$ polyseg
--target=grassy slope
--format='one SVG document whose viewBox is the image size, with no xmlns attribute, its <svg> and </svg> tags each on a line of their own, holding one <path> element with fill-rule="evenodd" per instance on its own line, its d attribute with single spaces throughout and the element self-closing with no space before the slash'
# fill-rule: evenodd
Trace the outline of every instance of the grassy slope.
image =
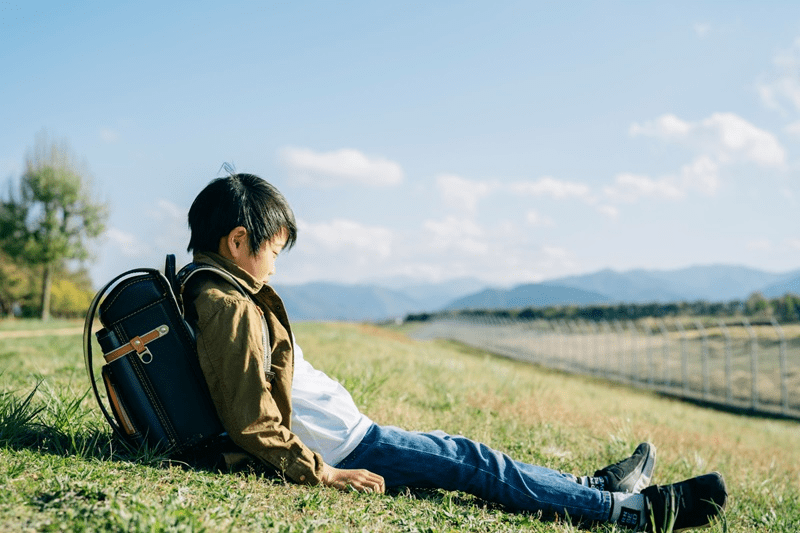
<svg viewBox="0 0 800 533">
<path fill-rule="evenodd" d="M 422 430 L 438 428 L 479 439 L 522 460 L 577 473 L 590 472 L 629 453 L 640 440 L 652 440 L 660 449 L 655 483 L 667 483 L 716 469 L 726 474 L 731 495 L 726 531 L 800 531 L 800 434 L 796 423 L 747 418 L 703 409 L 641 392 L 550 372 L 444 342 L 417 343 L 389 330 L 357 325 L 299 324 L 294 331 L 309 361 L 346 384 L 361 408 L 377 422 Z M 431 491 L 406 492 L 391 497 L 345 493 L 318 487 L 301 487 L 249 473 L 217 474 L 168 465 L 146 452 L 135 461 L 112 440 L 91 398 L 80 399 L 87 389 L 79 336 L 0 340 L 0 400 L 0 530 L 241 531 L 572 531 L 568 524 L 540 522 L 527 515 L 509 513 L 464 495 Z M 45 379 L 27 409 L 43 408 L 32 422 L 15 430 L 13 411 L 26 412 L 23 399 L 40 377 Z M 612 526 L 598 526 L 592 531 L 616 531 Z"/>
</svg>

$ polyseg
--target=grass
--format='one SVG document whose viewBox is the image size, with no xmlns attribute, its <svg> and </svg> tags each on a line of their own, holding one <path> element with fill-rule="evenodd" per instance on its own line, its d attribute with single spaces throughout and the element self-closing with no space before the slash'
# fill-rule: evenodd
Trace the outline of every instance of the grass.
<svg viewBox="0 0 800 533">
<path fill-rule="evenodd" d="M 469 436 L 507 452 L 518 459 L 578 474 L 591 472 L 630 453 L 639 441 L 650 440 L 660 448 L 655 483 L 663 484 L 717 469 L 726 475 L 731 499 L 724 520 L 707 532 L 800 531 L 800 433 L 795 422 L 744 417 L 709 410 L 602 382 L 551 372 L 448 342 L 416 342 L 393 330 L 360 325 L 303 323 L 294 328 L 308 360 L 347 385 L 360 407 L 375 421 L 416 430 L 440 429 Z M 564 522 L 546 522 L 524 513 L 512 513 L 464 494 L 438 491 L 405 491 L 389 496 L 340 492 L 330 488 L 298 486 L 251 471 L 216 473 L 167 461 L 154 450 L 127 450 L 113 438 L 88 391 L 79 335 L 0 339 L 0 527 L 0 531 L 242 531 L 295 532 L 322 531 L 492 532 L 509 531 L 558 532 L 583 530 Z M 588 529 L 595 532 L 620 531 L 609 524 Z"/>
</svg>

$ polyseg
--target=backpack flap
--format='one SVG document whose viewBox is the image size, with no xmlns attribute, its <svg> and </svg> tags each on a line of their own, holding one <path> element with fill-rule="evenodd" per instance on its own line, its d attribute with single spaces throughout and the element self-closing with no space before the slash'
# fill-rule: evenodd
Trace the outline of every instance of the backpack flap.
<svg viewBox="0 0 800 533">
<path fill-rule="evenodd" d="M 154 271 L 145 275 L 128 278 L 115 286 L 100 306 L 100 319 L 105 328 L 98 333 L 98 341 L 103 349 L 107 363 L 103 373 L 109 398 L 116 395 L 119 407 L 111 406 L 118 423 L 125 432 L 134 429 L 128 437 L 138 441 L 137 435 L 146 434 L 143 438 L 152 444 L 165 444 L 179 451 L 221 434 L 224 430 L 216 414 L 196 354 L 194 340 L 180 312 L 172 289 L 166 278 Z M 127 428 L 123 422 L 127 418 L 130 423 Z"/>
</svg>

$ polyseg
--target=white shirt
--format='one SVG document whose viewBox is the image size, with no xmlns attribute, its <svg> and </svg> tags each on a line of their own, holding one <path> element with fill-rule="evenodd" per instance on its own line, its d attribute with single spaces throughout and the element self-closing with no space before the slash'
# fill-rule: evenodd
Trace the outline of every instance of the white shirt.
<svg viewBox="0 0 800 533">
<path fill-rule="evenodd" d="M 371 420 L 360 412 L 348 391 L 340 384 L 305 361 L 301 348 L 295 342 L 294 347 L 294 371 L 292 391 L 292 431 L 310 449 L 319 453 L 327 464 L 334 466 L 348 456 L 361 441 L 372 424 Z"/>
</svg>

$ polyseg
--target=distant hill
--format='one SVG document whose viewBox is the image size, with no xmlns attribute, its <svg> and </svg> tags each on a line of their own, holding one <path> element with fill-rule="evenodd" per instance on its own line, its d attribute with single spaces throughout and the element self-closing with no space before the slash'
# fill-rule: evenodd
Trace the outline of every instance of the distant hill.
<svg viewBox="0 0 800 533">
<path fill-rule="evenodd" d="M 770 273 L 745 267 L 725 265 L 712 265 L 708 266 L 695 266 L 674 270 L 633 270 L 621 273 L 610 270 L 605 270 L 592 274 L 561 278 L 549 281 L 549 283 L 575 287 L 604 294 L 620 302 L 641 303 L 707 300 L 708 301 L 728 301 L 736 299 L 746 299 L 748 295 L 785 279 L 787 274 Z"/>
<path fill-rule="evenodd" d="M 791 293 L 796 295 L 800 295 L 800 271 L 795 271 L 786 277 L 786 278 L 764 288 L 760 292 L 767 298 L 774 298 L 782 296 L 787 293 Z"/>
<path fill-rule="evenodd" d="M 466 309 L 515 309 L 570 304 L 575 305 L 695 301 L 725 302 L 733 300 L 744 300 L 755 291 L 770 299 L 790 292 L 800 294 L 800 270 L 781 273 L 772 273 L 745 267 L 726 265 L 709 265 L 670 270 L 635 270 L 620 272 L 607 269 L 583 275 L 565 277 L 534 284 L 522 284 L 508 289 L 488 287 L 477 279 L 450 280 L 440 283 L 418 283 L 408 278 L 396 278 L 357 285 L 317 282 L 299 285 L 279 285 L 275 288 L 283 298 L 291 320 L 382 320 L 402 317 L 411 313 Z"/>
<path fill-rule="evenodd" d="M 407 314 L 441 309 L 449 302 L 466 294 L 477 291 L 485 286 L 482 282 L 472 279 L 462 279 L 450 280 L 440 283 L 415 283 L 407 278 L 394 278 L 365 285 L 353 285 L 328 282 L 315 282 L 299 285 L 276 285 L 275 289 L 284 301 L 290 320 L 380 320 L 403 317 Z"/>
<path fill-rule="evenodd" d="M 544 307 L 561 304 L 571 304 L 582 305 L 608 303 L 613 300 L 609 297 L 599 293 L 566 286 L 543 284 L 525 284 L 507 290 L 495 289 L 485 289 L 475 294 L 458 299 L 445 306 L 445 310 L 476 309 L 513 309 L 525 307 Z"/>
<path fill-rule="evenodd" d="M 276 290 L 283 300 L 291 320 L 352 320 L 356 321 L 384 319 L 394 317 L 401 317 L 408 313 L 420 310 L 420 304 L 403 293 L 375 286 L 349 285 L 321 282 L 315 282 L 296 286 L 275 286 Z"/>
<path fill-rule="evenodd" d="M 421 283 L 417 280 L 409 277 L 399 276 L 397 277 L 375 280 L 368 285 L 387 288 L 406 295 L 419 304 L 419 311 L 425 311 L 438 310 L 454 300 L 463 296 L 474 293 L 486 288 L 486 282 L 473 278 L 458 278 L 437 283 L 430 282 L 426 283 Z"/>
<path fill-rule="evenodd" d="M 595 273 L 554 279 L 546 283 L 574 288 L 601 294 L 611 301 L 638 302 L 643 300 L 652 301 L 676 301 L 681 299 L 682 295 L 680 290 L 675 288 L 670 281 L 654 276 L 650 271 L 636 270 L 622 273 L 606 269 Z"/>
</svg>

